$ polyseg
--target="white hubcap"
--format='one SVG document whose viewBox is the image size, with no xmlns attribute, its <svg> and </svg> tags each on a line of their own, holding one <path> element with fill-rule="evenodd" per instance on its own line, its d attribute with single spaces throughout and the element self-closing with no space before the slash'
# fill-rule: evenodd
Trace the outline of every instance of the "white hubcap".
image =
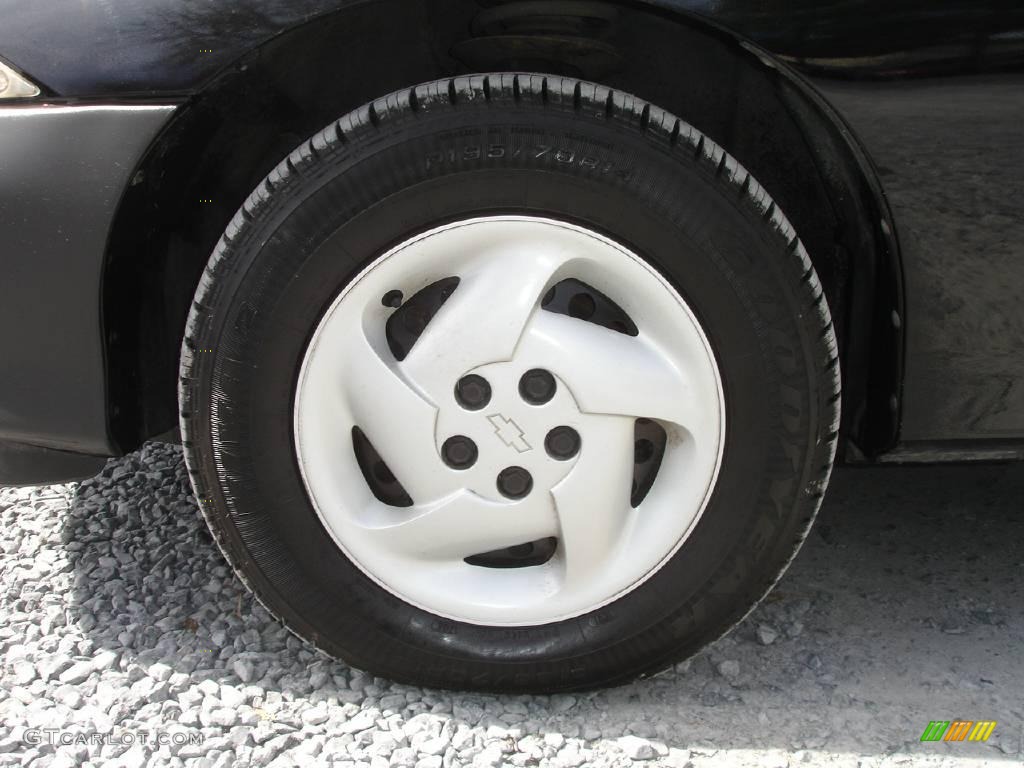
<svg viewBox="0 0 1024 768">
<path fill-rule="evenodd" d="M 349 558 L 381 586 L 410 603 L 451 619 L 490 625 L 531 625 L 561 620 L 593 610 L 637 587 L 677 551 L 702 514 L 719 469 L 724 431 L 724 402 L 718 370 L 704 332 L 678 293 L 637 255 L 597 233 L 567 223 L 533 217 L 497 216 L 463 221 L 419 234 L 380 257 L 349 284 L 325 314 L 308 347 L 299 378 L 295 406 L 296 451 L 307 492 L 326 529 Z M 389 292 L 401 291 L 406 300 L 428 285 L 449 277 L 460 278 L 457 287 L 429 320 L 404 359 L 398 360 L 387 343 L 386 322 L 395 310 L 381 301 Z M 567 279 L 577 280 L 611 299 L 636 327 L 636 336 L 540 307 L 547 291 Z M 632 503 L 638 420 L 650 420 L 664 430 L 666 447 L 652 485 L 635 508 Z M 353 450 L 353 427 L 362 432 L 413 503 L 394 507 L 377 499 Z M 555 540 L 554 552 L 544 562 L 516 567 L 488 567 L 466 559 L 532 542 Z M 485 406 L 472 410 L 456 396 L 456 385 L 468 375 L 481 376 L 491 391 Z M 539 405 L 519 391 L 524 373 L 538 369 L 555 390 Z M 444 444 L 453 436 L 476 450 L 458 469 Z"/>
</svg>

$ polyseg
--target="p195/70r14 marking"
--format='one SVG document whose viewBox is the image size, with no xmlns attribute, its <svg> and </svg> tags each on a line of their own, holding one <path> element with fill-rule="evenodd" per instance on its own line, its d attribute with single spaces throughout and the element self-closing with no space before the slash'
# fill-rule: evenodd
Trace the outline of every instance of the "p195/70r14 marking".
<svg viewBox="0 0 1024 768">
<path fill-rule="evenodd" d="M 551 158 L 557 163 L 577 166 L 584 169 L 593 170 L 603 174 L 611 173 L 626 179 L 629 174 L 628 170 L 618 168 L 610 161 L 604 161 L 590 155 L 579 154 L 572 150 L 546 145 L 517 146 L 509 147 L 500 143 L 463 145 L 461 148 L 453 147 L 432 152 L 426 156 L 426 168 L 429 169 L 436 165 L 485 159 L 497 159 L 522 157 L 532 159 Z"/>
</svg>

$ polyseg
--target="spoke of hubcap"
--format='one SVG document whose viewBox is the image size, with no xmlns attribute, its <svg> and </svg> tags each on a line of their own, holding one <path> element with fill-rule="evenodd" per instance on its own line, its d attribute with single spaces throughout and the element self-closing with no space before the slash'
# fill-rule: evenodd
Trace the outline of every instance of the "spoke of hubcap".
<svg viewBox="0 0 1024 768">
<path fill-rule="evenodd" d="M 556 535 L 557 523 L 550 494 L 537 493 L 517 503 L 496 502 L 485 499 L 470 491 L 463 490 L 432 505 L 414 510 L 416 515 L 407 521 L 384 527 L 367 529 L 383 551 L 418 560 L 460 560 L 473 555 Z"/>
<path fill-rule="evenodd" d="M 584 444 L 576 466 L 552 491 L 561 531 L 560 548 L 565 568 L 563 589 L 574 590 L 586 587 L 586 579 L 596 570 L 611 568 L 617 550 L 622 544 L 633 513 L 630 503 L 633 462 L 633 419 L 609 416 L 596 419 L 594 425 L 588 429 L 588 442 Z"/>
<path fill-rule="evenodd" d="M 457 379 L 467 371 L 486 363 L 507 360 L 512 357 L 524 329 L 554 273 L 572 256 L 568 252 L 549 247 L 540 240 L 533 249 L 520 243 L 498 246 L 468 267 L 455 292 L 444 304 L 415 344 L 402 366 L 407 375 L 439 402 L 446 402 Z"/>
<path fill-rule="evenodd" d="M 452 493 L 453 487 L 449 472 L 445 471 L 437 452 L 434 436 L 436 417 L 436 408 L 414 390 L 390 364 L 361 330 L 353 329 L 347 339 L 347 348 L 344 355 L 343 388 L 355 424 L 362 429 L 378 453 L 415 503 L 426 503 Z"/>
<path fill-rule="evenodd" d="M 533 365 L 548 369 L 566 382 L 583 412 L 653 418 L 679 425 L 696 434 L 708 420 L 709 399 L 696 392 L 687 376 L 665 356 L 641 337 L 632 337 L 562 315 L 541 311 L 536 314 L 527 328 L 518 354 Z M 717 410 L 710 415 L 717 420 Z"/>
</svg>

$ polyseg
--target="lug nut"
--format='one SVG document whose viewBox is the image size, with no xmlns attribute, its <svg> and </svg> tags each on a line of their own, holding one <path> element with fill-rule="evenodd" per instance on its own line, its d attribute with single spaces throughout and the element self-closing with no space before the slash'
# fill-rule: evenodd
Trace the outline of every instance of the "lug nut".
<svg viewBox="0 0 1024 768">
<path fill-rule="evenodd" d="M 642 464 L 650 460 L 654 453 L 654 445 L 649 439 L 640 439 L 635 442 L 634 451 L 634 462 L 637 464 Z"/>
<path fill-rule="evenodd" d="M 442 457 L 446 464 L 454 469 L 461 470 L 467 469 L 474 464 L 478 456 L 478 450 L 474 442 L 468 437 L 457 435 L 447 439 L 442 446 Z"/>
<path fill-rule="evenodd" d="M 541 405 L 551 400 L 556 390 L 556 383 L 552 374 L 544 369 L 531 369 L 521 376 L 518 390 L 525 401 L 533 405 Z"/>
<path fill-rule="evenodd" d="M 458 403 L 468 410 L 478 410 L 486 406 L 491 397 L 491 389 L 487 380 L 477 374 L 469 374 L 458 381 L 455 388 L 455 396 Z"/>
<path fill-rule="evenodd" d="M 568 301 L 568 313 L 570 317 L 585 320 L 589 320 L 594 314 L 596 310 L 596 303 L 593 297 L 586 293 L 581 292 L 576 294 Z"/>
<path fill-rule="evenodd" d="M 417 338 L 422 333 L 429 321 L 430 317 L 424 307 L 410 303 L 404 311 L 402 318 L 402 323 L 406 331 Z"/>
<path fill-rule="evenodd" d="M 520 499 L 529 494 L 533 485 L 532 477 L 526 469 L 516 466 L 511 466 L 501 471 L 497 478 L 497 487 L 500 493 L 509 499 Z"/>
<path fill-rule="evenodd" d="M 557 460 L 568 460 L 578 453 L 581 442 L 579 434 L 573 428 L 566 426 L 558 426 L 549 431 L 545 439 L 545 447 L 548 455 Z"/>
</svg>

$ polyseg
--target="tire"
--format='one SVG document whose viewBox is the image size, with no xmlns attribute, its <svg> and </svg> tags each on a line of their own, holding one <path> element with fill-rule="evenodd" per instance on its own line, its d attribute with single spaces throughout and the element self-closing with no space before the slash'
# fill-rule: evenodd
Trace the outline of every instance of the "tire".
<svg viewBox="0 0 1024 768">
<path fill-rule="evenodd" d="M 296 634 L 348 663 L 394 680 L 444 688 L 541 692 L 567 691 L 624 683 L 692 654 L 739 622 L 778 580 L 809 530 L 826 488 L 836 448 L 840 392 L 837 345 L 822 287 L 794 230 L 764 189 L 720 147 L 683 121 L 635 97 L 584 81 L 532 74 L 489 74 L 432 82 L 389 95 L 347 114 L 296 149 L 253 192 L 226 229 L 201 279 L 185 332 L 179 394 L 185 455 L 197 497 L 216 540 L 246 586 Z M 531 573 L 596 574 L 576 582 L 556 612 L 523 587 L 498 608 L 476 599 L 479 584 L 453 575 L 450 595 L 427 563 L 418 593 L 417 568 L 366 565 L 386 549 L 344 537 L 344 527 L 365 511 L 324 503 L 333 492 L 403 516 L 411 503 L 405 477 L 425 488 L 443 469 L 436 454 L 373 476 L 383 459 L 372 442 L 385 441 L 396 457 L 423 436 L 414 431 L 422 405 L 392 405 L 389 385 L 359 383 L 375 366 L 344 357 L 361 330 L 326 336 L 345 304 L 387 264 L 412 266 L 412 249 L 466 232 L 551 233 L 605 253 L 611 266 L 651 276 L 610 280 L 588 294 L 584 315 L 613 318 L 596 330 L 570 306 L 552 321 L 546 302 L 528 316 L 630 354 L 637 339 L 650 354 L 691 343 L 694 391 L 721 402 L 695 398 L 696 449 L 680 453 L 690 429 L 637 417 L 629 429 L 661 429 L 666 466 L 640 478 L 667 554 L 657 563 L 622 551 L 625 542 L 653 541 L 635 485 L 625 515 L 631 531 L 586 551 L 569 539 L 569 503 L 550 552 L 534 541 L 527 549 L 539 558 L 511 571 L 482 555 L 481 571 L 453 560 L 452 573 L 478 573 L 487 584 L 527 584 Z M 581 373 L 600 358 L 548 358 L 559 392 L 569 389 L 578 402 L 580 433 L 559 444 L 569 458 L 550 471 L 570 472 L 618 449 L 591 438 L 589 407 L 598 408 L 606 424 L 623 424 L 616 398 L 643 397 L 670 410 L 689 399 L 682 390 L 669 397 L 657 376 L 683 370 L 670 361 L 649 377 L 611 368 Z M 405 370 L 402 354 L 416 355 L 416 333 L 441 321 L 469 282 L 439 282 L 428 257 L 407 292 L 356 307 L 368 338 L 381 339 L 389 312 L 419 313 L 410 341 L 390 336 L 378 356 L 389 371 Z M 358 426 L 351 430 L 308 392 L 330 393 L 330 387 L 309 384 L 322 350 L 343 360 L 330 370 L 355 383 L 352 412 L 410 434 L 407 440 Z M 490 422 L 505 445 L 467 438 L 480 453 L 437 448 L 445 462 L 486 462 L 494 452 L 533 443 L 525 459 L 545 467 L 540 435 L 510 426 L 543 411 L 526 401 L 510 420 Z M 598 600 L 586 591 L 603 577 L 573 552 L 612 552 L 625 577 L 643 567 L 643 576 Z M 631 311 L 654 318 L 670 294 L 679 298 L 679 339 L 632 327 Z M 675 479 L 687 454 L 709 479 L 697 505 Z M 584 508 L 603 521 L 609 480 L 599 471 L 586 479 L 592 493 Z M 438 426 L 449 416 L 472 426 L 467 405 L 438 404 Z M 494 312 L 511 312 L 515 291 L 494 291 Z M 537 477 L 530 498 L 560 501 Z M 498 479 L 496 488 L 506 496 L 524 487 Z M 389 528 L 366 524 L 366 536 L 392 535 Z M 333 440 L 341 447 L 338 457 L 318 449 Z M 346 480 L 355 461 L 366 477 Z M 483 308 L 474 316 L 485 326 L 491 315 Z M 630 382 L 611 389 L 603 380 Z"/>
</svg>

